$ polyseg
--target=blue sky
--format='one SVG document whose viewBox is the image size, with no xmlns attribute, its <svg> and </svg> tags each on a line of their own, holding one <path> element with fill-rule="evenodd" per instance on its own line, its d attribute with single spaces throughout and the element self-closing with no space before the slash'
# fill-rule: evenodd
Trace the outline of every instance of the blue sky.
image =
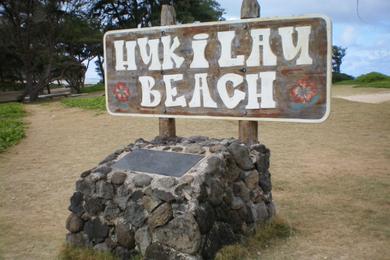
<svg viewBox="0 0 390 260">
<path fill-rule="evenodd" d="M 341 69 L 342 72 L 356 76 L 373 71 L 376 71 L 390 75 L 390 0 L 259 0 L 261 7 L 261 17 L 289 16 L 293 16 L 309 14 L 324 14 L 330 17 L 333 22 L 333 44 L 348 48 Z M 225 11 L 224 17 L 229 20 L 239 19 L 242 0 L 217 0 Z M 87 83 L 92 83 L 98 79 L 92 63 L 87 73 Z M 359 11 L 357 11 L 357 2 L 359 2 Z"/>
<path fill-rule="evenodd" d="M 355 76 L 373 71 L 377 71 L 390 75 L 390 0 L 283 0 L 260 0 L 261 12 L 261 17 L 288 16 L 292 16 L 310 14 L 324 14 L 330 17 L 333 23 L 333 44 L 345 47 L 348 49 L 341 68 L 341 71 Z M 219 2 L 226 12 L 225 19 L 238 19 L 240 15 L 241 0 L 219 0 Z M 359 2 L 359 16 L 357 10 L 357 2 Z"/>
</svg>

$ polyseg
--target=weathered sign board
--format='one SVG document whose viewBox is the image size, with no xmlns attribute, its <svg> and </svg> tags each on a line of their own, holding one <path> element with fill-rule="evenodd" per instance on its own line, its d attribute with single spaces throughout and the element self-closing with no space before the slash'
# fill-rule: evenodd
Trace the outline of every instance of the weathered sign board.
<svg viewBox="0 0 390 260">
<path fill-rule="evenodd" d="M 330 108 L 331 60 L 331 23 L 327 17 L 319 16 L 266 19 L 253 19 L 234 21 L 110 31 L 105 34 L 104 40 L 107 110 L 114 115 L 133 115 L 167 117 L 187 117 L 274 121 L 321 122 L 327 118 Z"/>
</svg>

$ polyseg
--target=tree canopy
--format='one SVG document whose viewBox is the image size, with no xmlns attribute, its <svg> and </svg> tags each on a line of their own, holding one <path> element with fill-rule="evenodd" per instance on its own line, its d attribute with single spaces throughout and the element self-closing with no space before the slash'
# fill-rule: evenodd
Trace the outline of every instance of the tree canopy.
<svg viewBox="0 0 390 260">
<path fill-rule="evenodd" d="M 332 49 L 332 66 L 333 72 L 340 73 L 341 65 L 344 57 L 345 57 L 347 49 L 340 46 L 333 46 Z"/>
<path fill-rule="evenodd" d="M 36 100 L 40 92 L 54 82 L 65 82 L 75 92 L 79 92 L 84 85 L 85 74 L 90 62 L 96 58 L 100 75 L 104 75 L 103 70 L 103 50 L 102 41 L 103 35 L 107 30 L 116 29 L 156 26 L 160 25 L 160 12 L 162 4 L 173 4 L 176 9 L 178 22 L 185 23 L 222 20 L 223 10 L 216 0 L 97 0 L 26 0 L 22 1 L 8 0 L 1 0 L 0 7 L 0 87 L 7 83 L 23 85 L 24 93 L 21 97 L 22 100 L 27 94 L 32 101 Z"/>
</svg>

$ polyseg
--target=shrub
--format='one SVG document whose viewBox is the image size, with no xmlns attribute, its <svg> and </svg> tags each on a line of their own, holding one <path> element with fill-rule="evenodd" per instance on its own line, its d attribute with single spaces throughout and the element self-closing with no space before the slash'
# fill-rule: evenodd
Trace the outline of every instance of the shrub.
<svg viewBox="0 0 390 260">
<path fill-rule="evenodd" d="M 25 89 L 25 85 L 24 84 L 10 81 L 5 81 L 7 82 L 0 82 L 0 91 L 20 91 Z"/>
<path fill-rule="evenodd" d="M 350 80 L 354 80 L 354 77 L 350 75 L 343 73 L 333 72 L 332 75 L 332 82 L 334 83 L 342 81 Z"/>
<path fill-rule="evenodd" d="M 358 82 L 365 83 L 369 83 L 377 81 L 385 80 L 389 78 L 390 77 L 381 73 L 375 72 L 370 72 L 372 73 L 364 74 L 356 78 L 357 83 Z"/>
</svg>

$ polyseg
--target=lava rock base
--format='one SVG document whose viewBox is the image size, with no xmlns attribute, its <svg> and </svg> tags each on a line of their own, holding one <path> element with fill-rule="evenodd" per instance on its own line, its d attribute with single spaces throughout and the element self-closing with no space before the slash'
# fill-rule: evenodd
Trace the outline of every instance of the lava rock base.
<svg viewBox="0 0 390 260">
<path fill-rule="evenodd" d="M 76 184 L 76 192 L 71 196 L 69 209 L 71 212 L 66 222 L 66 227 L 69 232 L 66 237 L 67 242 L 73 245 L 91 247 L 97 250 L 109 251 L 124 259 L 130 259 L 132 255 L 141 253 L 147 259 L 213 259 L 218 250 L 224 246 L 242 241 L 245 236 L 256 232 L 256 226 L 269 220 L 275 215 L 275 207 L 272 201 L 272 188 L 269 169 L 270 150 L 261 144 L 247 146 L 234 139 L 211 139 L 200 136 L 196 137 L 167 139 L 156 138 L 150 142 L 140 139 L 124 148 L 108 156 L 96 167 L 82 173 Z M 203 159 L 180 178 L 144 173 L 119 170 L 112 167 L 118 160 L 136 149 L 146 149 L 180 153 L 188 153 L 204 155 Z"/>
</svg>

